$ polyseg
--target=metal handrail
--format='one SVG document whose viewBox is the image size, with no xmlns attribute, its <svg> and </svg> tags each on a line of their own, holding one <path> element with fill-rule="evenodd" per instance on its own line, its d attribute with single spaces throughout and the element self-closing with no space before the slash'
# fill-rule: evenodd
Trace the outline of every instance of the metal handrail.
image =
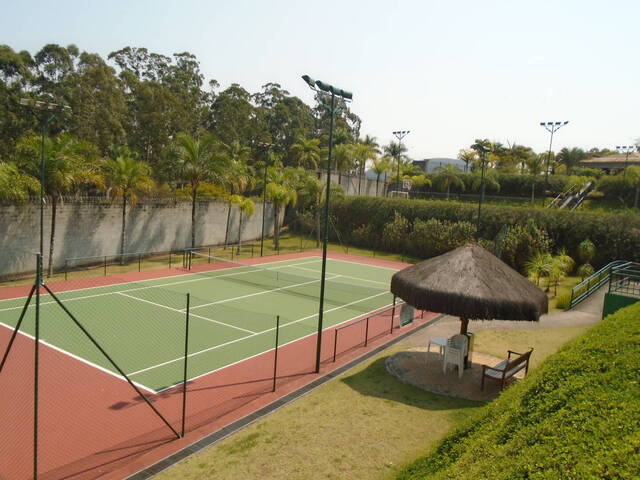
<svg viewBox="0 0 640 480">
<path fill-rule="evenodd" d="M 608 282 L 614 269 L 618 270 L 630 266 L 636 266 L 640 267 L 640 263 L 618 260 L 609 263 L 587 278 L 571 288 L 571 298 L 568 309 L 571 309 L 587 298 L 604 284 Z"/>
</svg>

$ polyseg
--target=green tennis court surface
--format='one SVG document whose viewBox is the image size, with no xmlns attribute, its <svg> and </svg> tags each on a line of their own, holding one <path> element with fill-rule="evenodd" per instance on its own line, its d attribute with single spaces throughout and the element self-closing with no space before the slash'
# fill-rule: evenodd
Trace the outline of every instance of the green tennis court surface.
<svg viewBox="0 0 640 480">
<path fill-rule="evenodd" d="M 280 316 L 280 346 L 316 332 L 317 328 L 321 261 L 318 256 L 261 264 L 267 268 L 236 265 L 209 271 L 101 287 L 85 288 L 56 294 L 136 384 L 156 392 L 182 382 L 187 292 L 190 296 L 189 380 L 268 350 L 274 347 L 276 316 Z M 390 304 L 389 282 L 394 270 L 328 258 L 324 314 L 325 328 L 365 314 Z M 78 329 L 48 294 L 41 297 L 41 338 L 48 344 L 72 356 L 113 373 L 115 369 Z M 15 326 L 25 299 L 0 300 L 0 323 L 10 327 Z M 22 332 L 32 336 L 34 328 L 34 309 L 32 303 L 21 328 Z"/>
</svg>

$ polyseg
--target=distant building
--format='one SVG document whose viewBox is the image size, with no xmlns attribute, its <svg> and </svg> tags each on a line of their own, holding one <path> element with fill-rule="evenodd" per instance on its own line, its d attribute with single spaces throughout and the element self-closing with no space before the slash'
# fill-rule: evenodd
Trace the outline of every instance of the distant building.
<svg viewBox="0 0 640 480">
<path fill-rule="evenodd" d="M 465 168 L 465 163 L 461 160 L 453 158 L 439 157 L 437 158 L 432 158 L 420 160 L 414 160 L 412 164 L 419 167 L 426 173 L 432 173 L 438 168 L 442 166 L 446 166 L 448 164 L 452 164 L 456 166 L 462 170 Z"/>
<path fill-rule="evenodd" d="M 617 154 L 600 157 L 589 158 L 580 162 L 580 167 L 599 169 L 603 170 L 608 174 L 615 174 L 623 170 L 627 166 L 632 165 L 636 165 L 640 166 L 640 153 L 632 153 L 628 155 L 628 160 L 626 154 Z"/>
</svg>

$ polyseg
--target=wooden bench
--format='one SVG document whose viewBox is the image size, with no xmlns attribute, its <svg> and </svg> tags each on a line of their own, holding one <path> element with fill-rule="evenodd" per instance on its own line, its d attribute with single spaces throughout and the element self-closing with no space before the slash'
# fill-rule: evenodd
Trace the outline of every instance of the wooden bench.
<svg viewBox="0 0 640 480">
<path fill-rule="evenodd" d="M 533 350 L 533 347 L 530 350 L 524 353 L 520 353 L 508 350 L 508 358 L 504 360 L 492 367 L 485 365 L 482 366 L 482 371 L 481 390 L 485 389 L 484 388 L 485 377 L 501 381 L 501 390 L 504 389 L 505 382 L 523 369 L 525 369 L 525 376 L 528 371 L 530 357 Z M 515 357 L 512 359 L 512 354 Z"/>
</svg>

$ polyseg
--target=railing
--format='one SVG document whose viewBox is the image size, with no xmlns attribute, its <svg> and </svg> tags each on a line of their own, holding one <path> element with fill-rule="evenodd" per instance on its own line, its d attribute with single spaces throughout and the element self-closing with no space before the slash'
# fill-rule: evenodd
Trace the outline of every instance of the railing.
<svg viewBox="0 0 640 480">
<path fill-rule="evenodd" d="M 571 290 L 571 300 L 568 309 L 571 309 L 587 298 L 593 293 L 610 280 L 612 271 L 618 271 L 630 267 L 635 268 L 640 266 L 638 263 L 618 260 L 610 263 L 603 267 L 593 274 L 575 286 Z"/>
<path fill-rule="evenodd" d="M 611 274 L 609 286 L 609 293 L 614 293 L 620 295 L 631 297 L 640 297 L 640 265 L 630 262 L 630 264 L 628 265 L 613 268 Z"/>
</svg>

